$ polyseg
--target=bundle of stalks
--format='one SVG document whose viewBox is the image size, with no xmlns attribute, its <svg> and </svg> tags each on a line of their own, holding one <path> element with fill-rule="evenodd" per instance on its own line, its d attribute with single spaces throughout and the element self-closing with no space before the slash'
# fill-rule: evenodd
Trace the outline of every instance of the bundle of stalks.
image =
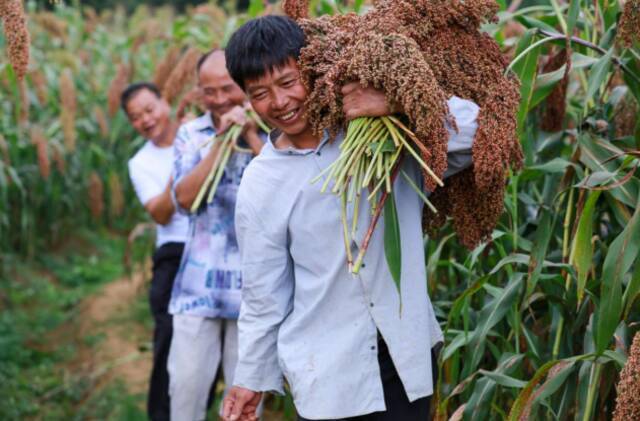
<svg viewBox="0 0 640 421">
<path fill-rule="evenodd" d="M 570 67 L 568 51 L 564 48 L 552 55 L 551 55 L 543 69 L 543 73 L 551 72 L 559 69 L 566 64 L 567 66 L 562 80 L 559 81 L 551 92 L 544 101 L 541 122 L 541 127 L 543 131 L 553 132 L 561 130 L 563 126 L 564 119 L 566 112 L 566 96 L 569 77 L 569 67 Z"/>
<path fill-rule="evenodd" d="M 196 66 L 201 54 L 198 49 L 191 46 L 183 55 L 178 63 L 172 71 L 169 76 L 162 91 L 163 97 L 172 105 L 182 92 L 195 81 L 196 73 Z"/>
<path fill-rule="evenodd" d="M 634 42 L 640 39 L 640 0 L 626 0 L 618 25 L 618 36 L 624 46 L 631 48 Z"/>
<path fill-rule="evenodd" d="M 613 421 L 624 421 L 640 419 L 640 332 L 635 334 L 628 358 L 620 376 L 620 380 L 617 386 L 617 393 L 616 406 L 613 415 Z"/>
<path fill-rule="evenodd" d="M 107 93 L 108 109 L 108 113 L 110 117 L 114 116 L 118 110 L 120 105 L 120 96 L 128 84 L 130 76 L 130 70 L 128 66 L 121 62 L 118 66 L 116 74 L 114 78 L 111 82 Z"/>
<path fill-rule="evenodd" d="M 90 211 L 92 216 L 96 222 L 100 222 L 104 209 L 104 188 L 103 183 L 101 178 L 96 171 L 92 171 L 89 178 L 88 191 L 88 196 Z"/>
<path fill-rule="evenodd" d="M 220 145 L 214 162 L 190 209 L 191 213 L 196 213 L 200 207 L 207 194 L 207 204 L 211 203 L 215 195 L 218 186 L 221 180 L 228 162 L 233 152 L 252 153 L 252 150 L 239 147 L 238 142 L 243 129 L 241 125 L 234 124 L 219 136 L 214 135 L 200 146 L 202 148 L 209 146 L 213 147 L 217 142 Z M 253 119 L 262 130 L 266 132 L 270 130 L 254 111 L 247 111 L 248 118 Z"/>
<path fill-rule="evenodd" d="M 169 77 L 172 71 L 176 66 L 180 57 L 180 48 L 176 45 L 169 47 L 163 59 L 157 64 L 155 72 L 153 78 L 153 82 L 158 88 L 162 92 L 164 88 L 165 84 Z"/>
<path fill-rule="evenodd" d="M 48 148 L 48 142 L 42 130 L 39 126 L 33 126 L 30 131 L 31 142 L 36 148 L 38 164 L 39 170 L 42 178 L 46 180 L 49 177 L 51 168 L 49 155 Z"/>
<path fill-rule="evenodd" d="M 303 82 L 309 92 L 306 108 L 312 128 L 318 134 L 327 129 L 335 132 L 344 126 L 345 120 L 342 110 L 341 86 L 354 80 L 384 90 L 388 101 L 406 116 L 409 133 L 404 132 L 421 153 L 425 188 L 433 193 L 430 199 L 438 213 L 425 206 L 425 227 L 432 235 L 450 216 L 460 242 L 470 249 L 489 238 L 502 212 L 505 181 L 511 167 L 520 168 L 522 155 L 516 132 L 516 114 L 519 103 L 519 86 L 514 76 L 503 76 L 508 63 L 494 39 L 480 31 L 480 24 L 494 18 L 499 6 L 492 0 L 381 0 L 364 16 L 352 14 L 305 19 L 308 2 L 304 0 L 287 0 L 282 4 L 286 13 L 299 20 L 305 34 L 306 45 L 301 52 L 299 63 Z M 455 123 L 450 117 L 446 101 L 452 95 L 471 100 L 479 105 L 478 126 L 473 147 L 474 166 L 454 176 L 442 187 L 424 168 L 429 167 L 439 179 L 447 168 L 447 123 L 455 129 Z M 470 209 L 467 203 L 474 203 L 478 208 Z"/>
<path fill-rule="evenodd" d="M 3 23 L 4 33 L 8 52 L 9 61 L 18 79 L 22 80 L 27 72 L 29 61 L 29 50 L 30 38 L 26 22 L 26 17 L 21 0 L 2 0 L 0 3 L 0 18 Z"/>
<path fill-rule="evenodd" d="M 98 105 L 95 105 L 93 111 L 94 117 L 97 124 L 99 128 L 102 137 L 107 138 L 109 135 L 109 127 L 108 123 L 107 118 L 102 107 Z"/>
<path fill-rule="evenodd" d="M 47 81 L 45 76 L 40 70 L 34 70 L 30 72 L 31 81 L 34 87 L 36 95 L 41 106 L 46 104 L 48 97 L 48 90 Z"/>
<path fill-rule="evenodd" d="M 123 212 L 124 208 L 124 196 L 121 182 L 119 177 L 117 173 L 113 172 L 109 175 L 108 182 L 110 201 L 110 206 L 109 211 L 111 218 L 115 218 L 121 216 Z"/>
</svg>

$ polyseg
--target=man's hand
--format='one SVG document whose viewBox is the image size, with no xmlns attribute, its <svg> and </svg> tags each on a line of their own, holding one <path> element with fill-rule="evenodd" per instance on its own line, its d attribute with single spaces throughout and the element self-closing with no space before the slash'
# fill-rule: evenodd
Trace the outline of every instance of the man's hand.
<svg viewBox="0 0 640 421">
<path fill-rule="evenodd" d="M 217 128 L 217 132 L 220 133 L 224 132 L 230 127 L 235 124 L 237 124 L 244 127 L 247 123 L 247 118 L 246 113 L 244 108 L 240 106 L 234 106 L 231 110 L 220 117 L 220 126 Z"/>
<path fill-rule="evenodd" d="M 258 421 L 258 417 L 256 413 L 263 392 L 257 392 L 238 386 L 233 386 L 223 401 L 223 420 L 228 421 Z"/>
<path fill-rule="evenodd" d="M 383 92 L 372 87 L 364 87 L 358 82 L 352 82 L 343 86 L 342 91 L 343 97 L 343 111 L 348 121 L 360 117 L 378 117 L 392 114 L 395 112 L 390 107 Z"/>
</svg>

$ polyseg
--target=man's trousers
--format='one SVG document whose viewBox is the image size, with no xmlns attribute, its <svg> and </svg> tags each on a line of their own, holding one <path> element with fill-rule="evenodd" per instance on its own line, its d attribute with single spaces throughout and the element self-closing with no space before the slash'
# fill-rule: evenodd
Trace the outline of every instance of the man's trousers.
<svg viewBox="0 0 640 421">
<path fill-rule="evenodd" d="M 168 362 L 168 366 L 170 381 L 171 421 L 200 421 L 206 418 L 207 401 L 220 362 L 227 390 L 232 385 L 234 372 L 237 362 L 237 320 L 218 319 L 178 314 L 174 316 L 174 332 Z"/>
<path fill-rule="evenodd" d="M 148 418 L 153 421 L 168 421 L 170 417 L 169 378 L 167 368 L 167 362 L 172 336 L 172 316 L 167 312 L 175 276 L 179 267 L 185 243 L 170 242 L 163 245 L 156 250 L 153 257 L 153 275 L 149 293 L 150 308 L 155 322 L 153 340 L 153 365 L 150 380 L 147 405 Z"/>
</svg>

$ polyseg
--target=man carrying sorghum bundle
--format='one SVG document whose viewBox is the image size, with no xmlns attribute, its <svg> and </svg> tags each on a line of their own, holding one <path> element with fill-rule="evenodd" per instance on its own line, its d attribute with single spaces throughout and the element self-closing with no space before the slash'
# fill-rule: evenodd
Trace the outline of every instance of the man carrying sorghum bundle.
<svg viewBox="0 0 640 421">
<path fill-rule="evenodd" d="M 263 146 L 255 121 L 247 118 L 243 106 L 246 98 L 243 92 L 233 81 L 226 70 L 224 51 L 214 50 L 202 56 L 197 65 L 197 79 L 207 113 L 181 126 L 176 136 L 175 175 L 173 189 L 178 210 L 183 213 L 190 213 L 189 237 L 171 297 L 170 311 L 174 316 L 174 334 L 168 361 L 172 420 L 205 420 L 209 392 L 220 363 L 226 384 L 232 383 L 237 357 L 237 326 L 242 280 L 239 255 L 234 226 L 234 215 L 237 190 L 245 168 Z M 193 206 L 221 154 L 220 138 L 228 128 L 242 134 L 238 142 L 244 147 L 242 152 L 235 152 L 227 156 L 228 160 L 211 201 L 201 201 L 199 205 Z M 213 135 L 217 135 L 213 143 L 209 142 Z"/>
<path fill-rule="evenodd" d="M 150 307 L 155 321 L 153 343 L 153 366 L 150 381 L 147 406 L 149 418 L 154 421 L 168 421 L 170 416 L 169 379 L 167 369 L 167 361 L 172 335 L 172 317 L 168 311 L 168 307 L 175 276 L 178 270 L 188 232 L 188 218 L 176 212 L 171 197 L 171 176 L 173 171 L 174 153 L 173 143 L 177 127 L 170 119 L 170 108 L 155 85 L 143 82 L 130 85 L 121 93 L 121 105 L 134 129 L 148 141 L 129 161 L 129 173 L 138 198 L 157 225 L 156 250 L 153 257 L 153 276 L 150 289 Z"/>
<path fill-rule="evenodd" d="M 401 294 L 397 291 L 386 262 L 381 230 L 374 230 L 359 274 L 353 277 L 347 265 L 340 201 L 334 195 L 323 193 L 313 179 L 337 160 L 344 135 L 335 126 L 336 137 L 315 133 L 307 114 L 309 93 L 302 82 L 297 62 L 306 39 L 299 25 L 285 17 L 268 16 L 248 22 L 233 35 L 226 50 L 229 73 L 246 92 L 254 109 L 274 130 L 260 156 L 247 168 L 238 194 L 236 228 L 242 257 L 243 279 L 242 303 L 239 324 L 239 358 L 233 387 L 223 403 L 225 420 L 255 419 L 253 413 L 263 391 L 283 392 L 284 377 L 288 381 L 300 419 L 427 420 L 434 385 L 435 361 L 432 350 L 443 338 L 426 290 L 422 227 L 422 200 L 405 178 L 397 178 L 393 184 L 402 244 L 402 273 Z M 451 96 L 446 103 L 457 131 L 443 122 L 447 136 L 445 149 L 448 165 L 441 178 L 447 178 L 471 166 L 471 149 L 477 126 L 478 107 L 474 102 Z M 344 115 L 348 120 L 364 116 L 386 116 L 393 113 L 383 91 L 351 82 L 340 89 Z M 355 218 L 362 220 L 350 246 L 356 253 L 371 213 L 364 205 L 356 216 L 352 207 L 348 207 L 349 222 Z M 422 185 L 420 166 L 412 159 L 404 159 L 402 169 L 413 185 Z"/>
</svg>

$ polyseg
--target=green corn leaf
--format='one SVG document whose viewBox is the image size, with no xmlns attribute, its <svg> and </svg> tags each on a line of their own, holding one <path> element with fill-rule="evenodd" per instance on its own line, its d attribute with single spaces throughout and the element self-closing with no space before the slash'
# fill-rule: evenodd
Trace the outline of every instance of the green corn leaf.
<svg viewBox="0 0 640 421">
<path fill-rule="evenodd" d="M 572 34 L 579 15 L 580 9 L 581 0 L 570 0 L 569 10 L 567 16 L 567 33 Z"/>
<path fill-rule="evenodd" d="M 636 299 L 640 293 L 640 264 L 636 264 L 632 277 L 624 293 L 623 300 L 625 304 L 624 318 L 626 319 Z"/>
<path fill-rule="evenodd" d="M 589 74 L 587 92 L 583 101 L 585 108 L 589 102 L 599 90 L 603 83 L 605 83 L 610 73 L 610 69 L 612 61 L 613 51 L 612 47 L 608 52 L 597 61 L 591 68 Z"/>
<path fill-rule="evenodd" d="M 524 124 L 529 110 L 529 106 L 533 92 L 537 70 L 537 64 L 540 51 L 540 47 L 536 47 L 528 53 L 513 66 L 513 70 L 516 74 L 521 82 L 521 86 L 520 90 L 521 98 L 520 106 L 517 114 L 518 132 L 520 136 L 524 133 Z M 534 30 L 529 30 L 523 36 L 518 45 L 516 52 L 516 58 L 531 45 L 535 42 Z"/>
<path fill-rule="evenodd" d="M 601 288 L 601 298 L 595 313 L 594 328 L 594 341 L 597 353 L 601 354 L 608 346 L 619 323 L 623 308 L 622 293 L 622 279 L 635 261 L 640 250 L 640 201 L 639 199 L 632 218 L 621 234 L 614 240 L 610 246 L 603 265 Z"/>
<path fill-rule="evenodd" d="M 384 247 L 386 260 L 392 277 L 400 294 L 401 290 L 401 248 L 400 229 L 394 195 L 392 191 L 385 202 L 383 215 L 384 219 Z"/>
<path fill-rule="evenodd" d="M 593 222 L 595 205 L 600 195 L 601 191 L 594 191 L 590 193 L 580 216 L 576 233 L 574 240 L 571 254 L 573 258 L 575 268 L 578 274 L 578 283 L 577 294 L 578 304 L 580 304 L 583 298 L 588 274 L 593 262 L 593 247 L 591 241 L 593 230 Z"/>
</svg>

